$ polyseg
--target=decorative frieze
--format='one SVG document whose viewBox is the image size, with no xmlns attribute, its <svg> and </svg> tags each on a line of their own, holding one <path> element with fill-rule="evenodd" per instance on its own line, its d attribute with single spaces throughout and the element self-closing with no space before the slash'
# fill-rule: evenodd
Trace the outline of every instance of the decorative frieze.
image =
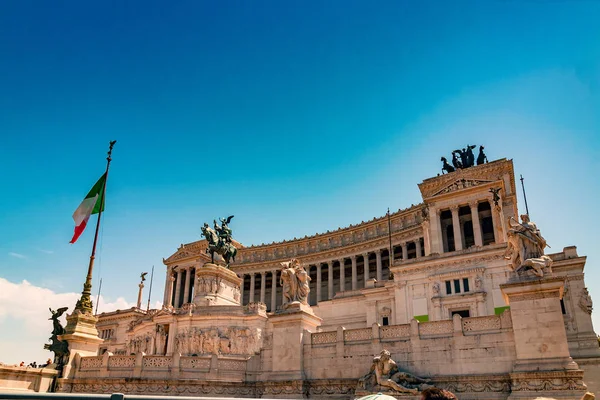
<svg viewBox="0 0 600 400">
<path fill-rule="evenodd" d="M 168 368 L 172 366 L 173 361 L 173 357 L 161 356 L 144 356 L 143 359 L 143 368 Z"/>
<path fill-rule="evenodd" d="M 410 327 L 409 323 L 404 325 L 396 325 L 384 326 L 380 327 L 380 338 L 382 339 L 405 338 L 410 337 Z"/>
<path fill-rule="evenodd" d="M 344 331 L 344 341 L 348 342 L 353 341 L 372 340 L 372 328 L 363 328 L 361 329 L 352 329 Z"/>
<path fill-rule="evenodd" d="M 453 334 L 453 320 L 444 320 L 442 321 L 436 321 L 419 323 L 419 334 L 425 336 L 434 335 Z"/>
<path fill-rule="evenodd" d="M 313 333 L 311 336 L 311 342 L 313 345 L 320 344 L 334 343 L 337 342 L 337 331 L 330 331 L 332 332 L 327 332 Z"/>
<path fill-rule="evenodd" d="M 135 365 L 135 361 L 136 357 L 134 356 L 121 356 L 115 355 L 110 357 L 109 358 L 108 365 L 109 369 L 112 368 L 133 368 Z"/>
<path fill-rule="evenodd" d="M 462 318 L 462 328 L 465 333 L 469 332 L 470 333 L 486 331 L 495 330 L 501 330 L 501 320 L 499 316 L 492 316 L 475 317 L 467 318 Z"/>
<path fill-rule="evenodd" d="M 190 369 L 207 370 L 210 368 L 211 362 L 210 358 L 188 357 L 180 357 L 180 368 L 185 369 Z"/>
<path fill-rule="evenodd" d="M 90 357 L 84 357 L 81 359 L 80 370 L 83 370 L 98 369 L 102 367 L 102 356 L 94 356 Z"/>
</svg>

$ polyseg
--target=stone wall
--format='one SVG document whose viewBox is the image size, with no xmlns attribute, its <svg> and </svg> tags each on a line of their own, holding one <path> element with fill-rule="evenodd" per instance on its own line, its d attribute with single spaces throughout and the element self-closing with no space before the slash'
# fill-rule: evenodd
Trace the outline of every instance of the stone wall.
<svg viewBox="0 0 600 400">
<path fill-rule="evenodd" d="M 345 329 L 341 327 L 336 331 L 321 332 L 310 335 L 310 342 L 305 344 L 305 372 L 308 379 L 357 378 L 367 373 L 374 355 L 385 349 L 389 350 L 400 368 L 420 376 L 446 376 L 474 374 L 508 374 L 512 369 L 515 359 L 514 336 L 512 330 L 510 310 L 498 316 L 463 318 L 457 315 L 451 320 L 418 323 L 415 319 L 409 324 L 402 325 L 382 326 L 375 324 L 370 328 L 354 329 Z"/>
<path fill-rule="evenodd" d="M 49 368 L 35 368 L 11 366 L 0 366 L 0 390 L 13 390 L 39 392 L 47 392 L 51 387 L 53 380 L 58 374 L 56 370 Z"/>
</svg>

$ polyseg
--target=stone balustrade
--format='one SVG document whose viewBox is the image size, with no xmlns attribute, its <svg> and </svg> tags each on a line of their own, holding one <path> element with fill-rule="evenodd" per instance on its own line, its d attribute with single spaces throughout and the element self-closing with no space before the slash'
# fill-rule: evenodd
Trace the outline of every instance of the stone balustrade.
<svg viewBox="0 0 600 400">
<path fill-rule="evenodd" d="M 247 366 L 248 358 L 242 357 L 223 357 L 215 355 L 205 356 L 182 356 L 178 354 L 171 356 L 146 355 L 139 353 L 135 355 L 127 356 L 106 354 L 102 356 L 81 357 L 75 376 L 81 378 L 104 376 L 114 378 L 128 378 L 201 379 L 208 379 L 219 378 L 234 381 L 243 381 Z"/>
<path fill-rule="evenodd" d="M 457 316 L 452 320 L 421 322 L 414 321 L 410 324 L 382 326 L 375 324 L 372 328 L 347 329 L 341 328 L 335 331 L 329 331 L 312 333 L 310 343 L 314 346 L 333 345 L 339 342 L 347 343 L 371 341 L 376 340 L 384 342 L 402 341 L 409 340 L 413 335 L 422 339 L 441 337 L 449 337 L 457 334 L 467 336 L 471 335 L 492 334 L 502 332 L 512 328 L 512 324 L 509 310 L 500 315 L 463 318 Z"/>
</svg>

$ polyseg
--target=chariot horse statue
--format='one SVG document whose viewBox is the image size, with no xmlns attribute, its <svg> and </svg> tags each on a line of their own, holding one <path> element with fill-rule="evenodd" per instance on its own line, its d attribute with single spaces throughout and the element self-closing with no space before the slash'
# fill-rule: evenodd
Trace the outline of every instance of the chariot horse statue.
<svg viewBox="0 0 600 400">
<path fill-rule="evenodd" d="M 211 262 L 214 263 L 214 254 L 216 253 L 222 256 L 225 261 L 227 267 L 229 267 L 230 261 L 235 261 L 235 257 L 237 253 L 237 248 L 232 244 L 231 229 L 227 226 L 233 217 L 232 215 L 226 219 L 221 219 L 223 227 L 219 227 L 215 222 L 215 229 L 211 228 L 206 222 L 201 228 L 202 234 L 206 239 L 208 243 L 206 253 L 211 255 Z"/>
</svg>

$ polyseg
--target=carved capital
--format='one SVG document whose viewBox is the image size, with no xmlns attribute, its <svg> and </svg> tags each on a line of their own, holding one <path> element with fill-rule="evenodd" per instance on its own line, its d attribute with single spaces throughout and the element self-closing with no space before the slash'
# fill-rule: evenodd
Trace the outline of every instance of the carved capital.
<svg viewBox="0 0 600 400">
<path fill-rule="evenodd" d="M 458 212 L 459 206 L 457 205 L 453 205 L 449 207 L 450 211 L 454 214 L 454 213 Z"/>
<path fill-rule="evenodd" d="M 475 201 L 471 201 L 468 203 L 470 208 L 471 208 L 471 210 L 475 209 L 476 210 L 478 209 L 478 205 L 479 203 L 476 199 Z"/>
</svg>

